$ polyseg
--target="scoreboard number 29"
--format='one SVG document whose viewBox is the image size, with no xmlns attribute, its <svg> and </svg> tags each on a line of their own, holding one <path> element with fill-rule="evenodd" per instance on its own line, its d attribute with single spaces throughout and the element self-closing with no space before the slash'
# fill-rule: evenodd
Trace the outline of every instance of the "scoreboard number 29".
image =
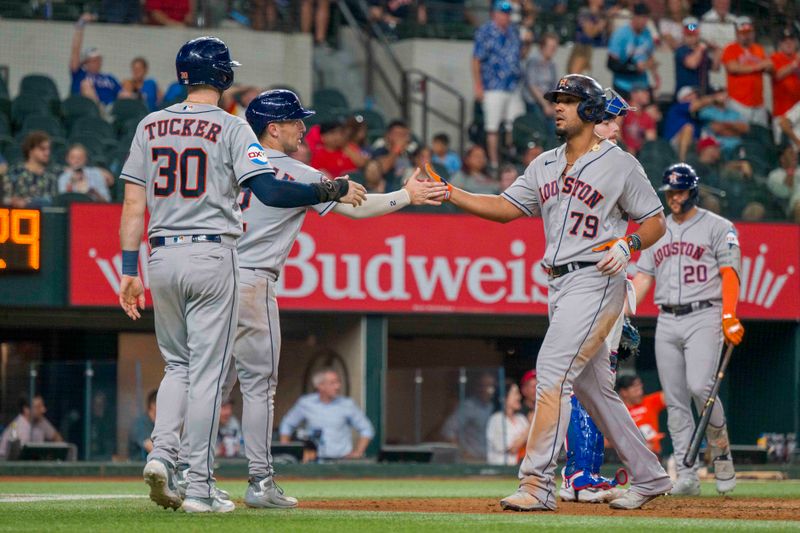
<svg viewBox="0 0 800 533">
<path fill-rule="evenodd" d="M 17 209 L 1 208 L 0 213 L 0 272 L 34 272 L 39 271 L 40 265 L 41 211 L 33 209 Z"/>
</svg>

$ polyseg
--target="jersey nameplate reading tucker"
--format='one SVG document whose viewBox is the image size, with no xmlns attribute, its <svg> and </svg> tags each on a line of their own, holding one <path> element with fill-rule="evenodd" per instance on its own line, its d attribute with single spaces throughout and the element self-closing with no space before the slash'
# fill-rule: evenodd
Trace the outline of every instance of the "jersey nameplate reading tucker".
<svg viewBox="0 0 800 533">
<path fill-rule="evenodd" d="M 143 127 L 148 135 L 148 140 L 152 141 L 157 137 L 175 136 L 190 137 L 199 137 L 212 142 L 216 143 L 218 139 L 218 135 L 222 130 L 222 125 L 206 120 L 201 120 L 189 118 L 172 118 L 170 119 L 160 120 L 144 124 Z M 182 106 L 191 108 L 193 106 Z"/>
</svg>

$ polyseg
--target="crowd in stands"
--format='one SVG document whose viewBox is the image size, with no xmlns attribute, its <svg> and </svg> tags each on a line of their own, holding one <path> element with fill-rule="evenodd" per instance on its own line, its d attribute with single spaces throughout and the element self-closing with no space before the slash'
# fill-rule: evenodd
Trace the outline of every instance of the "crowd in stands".
<svg viewBox="0 0 800 533">
<path fill-rule="evenodd" d="M 560 45 L 559 33 L 539 32 L 525 22 L 536 18 L 538 4 L 547 4 L 547 13 L 559 12 L 567 2 L 524 2 L 501 0 L 493 2 L 490 18 L 475 31 L 472 70 L 475 98 L 485 139 L 472 134 L 474 145 L 465 151 L 464 162 L 486 149 L 489 162 L 476 174 L 474 166 L 467 171 L 475 178 L 458 181 L 459 185 L 474 192 L 490 192 L 503 189 L 502 163 L 525 165 L 528 144 L 555 147 L 553 107 L 543 96 L 565 72 L 592 75 L 592 48 L 608 47 L 606 65 L 612 75 L 611 87 L 636 109 L 628 113 L 621 127 L 621 147 L 637 156 L 654 185 L 659 185 L 664 168 L 682 160 L 696 166 L 701 177 L 703 206 L 731 218 L 752 221 L 789 219 L 800 223 L 800 184 L 795 180 L 797 153 L 800 148 L 800 27 L 793 18 L 783 20 L 777 33 L 760 37 L 775 49 L 773 54 L 765 53 L 752 18 L 731 13 L 731 0 L 714 0 L 710 3 L 673 0 L 667 2 L 586 0 L 576 15 L 575 41 L 564 65 L 554 60 Z M 671 94 L 662 90 L 662 66 L 655 60 L 657 48 L 674 55 L 675 87 Z M 725 74 L 726 84 L 717 87 L 709 79 L 715 70 Z M 771 83 L 772 107 L 766 106 L 765 85 Z M 795 6 L 782 1 L 777 8 L 790 15 Z"/>
<path fill-rule="evenodd" d="M 372 17 L 387 25 L 409 17 L 426 23 L 443 3 L 448 3 L 458 16 L 476 7 L 485 10 L 484 17 L 463 15 L 476 27 L 471 65 L 476 113 L 468 147 L 455 147 L 446 133 L 436 133 L 427 145 L 401 120 L 386 121 L 376 110 L 353 111 L 343 95 L 313 96 L 312 105 L 319 113 L 309 122 L 303 147 L 295 156 L 333 177 L 346 175 L 364 184 L 371 193 L 397 190 L 415 167 L 429 162 L 443 175 L 467 190 L 483 193 L 500 193 L 542 151 L 556 146 L 553 106 L 543 96 L 565 72 L 592 73 L 592 49 L 607 45 L 612 87 L 636 108 L 627 114 L 621 129 L 621 147 L 636 155 L 655 185 L 659 183 L 664 168 L 677 161 L 690 162 L 701 174 L 703 206 L 733 219 L 800 221 L 800 181 L 795 180 L 797 153 L 800 148 L 800 51 L 796 24 L 781 27 L 779 34 L 759 37 L 751 19 L 731 13 L 730 0 L 657 2 L 584 0 L 579 10 L 564 0 L 501 0 L 490 3 L 472 2 L 370 2 Z M 95 20 L 94 15 L 82 15 L 76 24 L 70 53 L 71 95 L 46 125 L 25 109 L 48 110 L 61 102 L 40 103 L 46 94 L 40 90 L 35 103 L 15 105 L 7 125 L 0 111 L 0 189 L 5 205 L 48 205 L 65 193 L 102 201 L 120 199 L 113 175 L 118 171 L 137 122 L 145 113 L 181 100 L 185 90 L 178 82 L 164 88 L 148 76 L 146 58 L 133 57 L 128 75 L 120 78 L 103 70 L 102 50 L 82 48 L 84 27 Z M 556 13 L 574 14 L 575 32 L 570 54 L 558 54 L 564 34 L 538 30 L 537 22 Z M 248 103 L 265 88 L 235 85 L 223 96 L 222 107 L 242 117 Z M 661 67 L 653 54 L 659 47 L 674 54 L 675 88 L 670 95 L 661 90 Z M 330 10 L 328 0 L 302 2 L 304 30 L 328 23 L 318 10 Z M 193 18 L 171 9 L 151 17 L 148 1 L 139 16 L 182 23 Z M 717 87 L 709 80 L 712 71 L 725 72 L 726 84 Z M 253 2 L 254 7 L 283 9 L 281 1 Z M 772 107 L 767 109 L 764 96 L 766 83 L 771 85 Z M 774 52 L 768 55 L 760 42 L 774 38 Z M 778 2 L 778 9 L 792 15 L 793 4 Z M 314 36 L 324 41 L 325 31 Z"/>
</svg>

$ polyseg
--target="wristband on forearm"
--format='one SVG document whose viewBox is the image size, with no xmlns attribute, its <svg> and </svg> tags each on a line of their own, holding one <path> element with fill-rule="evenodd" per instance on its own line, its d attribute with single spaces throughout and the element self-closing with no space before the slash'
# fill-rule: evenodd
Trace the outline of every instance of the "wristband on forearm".
<svg viewBox="0 0 800 533">
<path fill-rule="evenodd" d="M 641 239 L 639 235 L 635 233 L 626 236 L 626 241 L 628 245 L 631 252 L 640 251 L 642 246 Z"/>
<path fill-rule="evenodd" d="M 132 251 L 128 250 L 122 250 L 122 274 L 127 276 L 138 277 L 138 268 L 139 250 Z"/>
<path fill-rule="evenodd" d="M 323 182 L 311 184 L 314 189 L 316 190 L 319 197 L 319 203 L 335 201 L 337 202 L 349 192 L 349 181 L 345 179 L 337 179 L 335 180 L 323 180 Z"/>
</svg>

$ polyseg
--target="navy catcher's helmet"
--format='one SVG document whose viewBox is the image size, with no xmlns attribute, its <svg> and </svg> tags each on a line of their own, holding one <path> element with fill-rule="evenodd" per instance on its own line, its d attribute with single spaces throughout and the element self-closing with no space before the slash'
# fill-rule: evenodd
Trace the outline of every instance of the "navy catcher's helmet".
<svg viewBox="0 0 800 533">
<path fill-rule="evenodd" d="M 239 67 L 240 63 L 231 59 L 229 50 L 223 41 L 214 37 L 207 36 L 191 40 L 184 44 L 179 51 L 176 58 L 176 67 L 178 82 L 182 85 L 208 85 L 223 91 L 230 87 L 234 79 L 233 67 Z"/>
<path fill-rule="evenodd" d="M 260 94 L 250 102 L 246 111 L 246 120 L 259 138 L 269 123 L 274 122 L 303 119 L 315 114 L 315 111 L 304 109 L 296 93 L 282 88 L 264 92 Z"/>
<path fill-rule="evenodd" d="M 689 198 L 683 203 L 682 208 L 683 213 L 687 211 L 698 202 L 698 191 L 699 179 L 693 167 L 685 163 L 679 163 L 668 167 L 664 173 L 662 180 L 663 184 L 659 189 L 661 191 L 673 191 L 690 190 Z"/>
<path fill-rule="evenodd" d="M 636 111 L 637 108 L 630 106 L 628 102 L 612 88 L 606 88 L 606 104 L 604 116 L 604 120 L 611 120 L 619 116 L 625 117 L 628 111 Z"/>
<path fill-rule="evenodd" d="M 604 119 L 606 104 L 606 98 L 604 90 L 597 81 L 590 77 L 578 74 L 570 74 L 561 78 L 555 88 L 544 95 L 545 99 L 554 103 L 558 94 L 565 94 L 577 97 L 581 100 L 578 106 L 578 115 L 581 120 L 597 124 L 601 123 Z"/>
</svg>

